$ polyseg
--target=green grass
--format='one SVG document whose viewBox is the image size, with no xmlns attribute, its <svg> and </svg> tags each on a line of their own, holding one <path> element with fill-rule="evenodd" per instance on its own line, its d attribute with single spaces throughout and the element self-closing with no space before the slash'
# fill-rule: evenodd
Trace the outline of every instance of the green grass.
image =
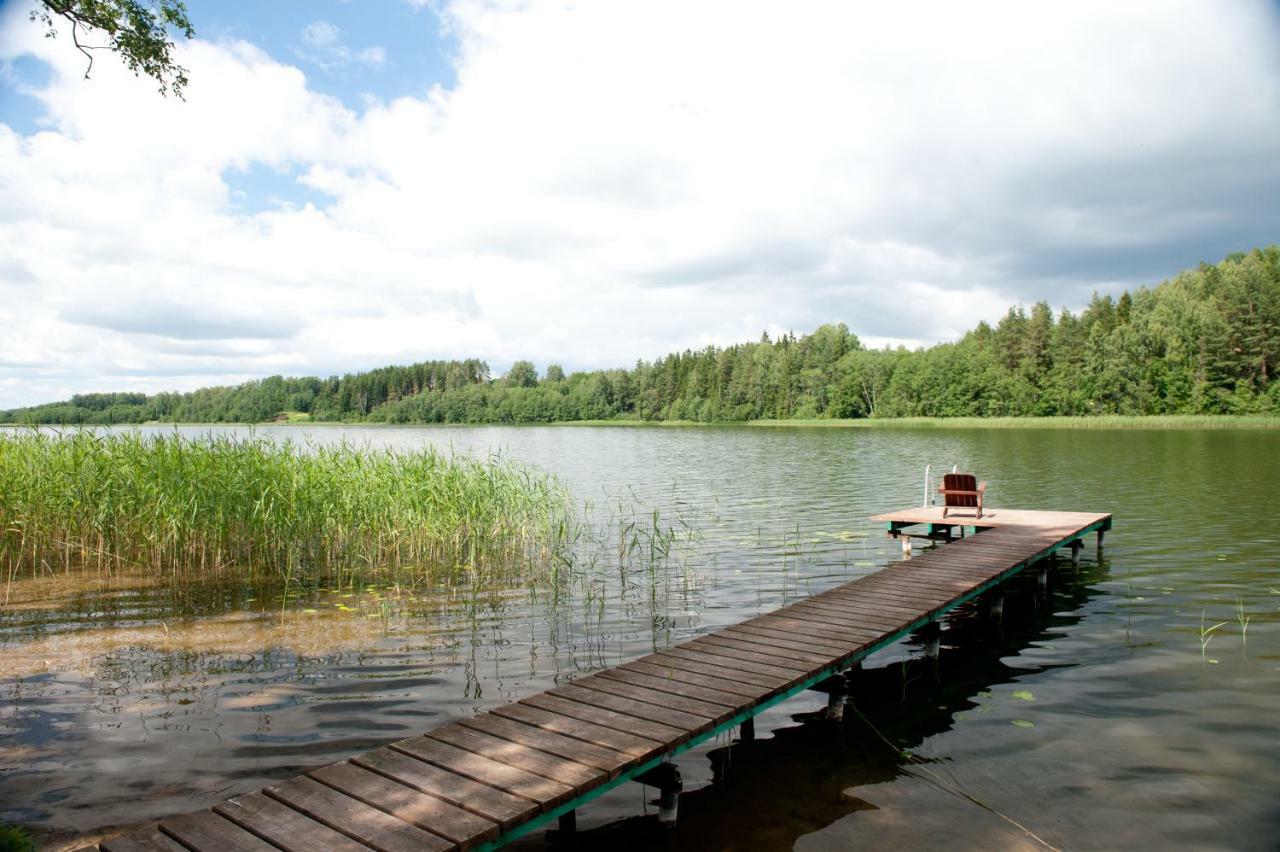
<svg viewBox="0 0 1280 852">
<path fill-rule="evenodd" d="M 947 428 L 970 429 L 984 428 L 1115 429 L 1280 429 L 1280 417 L 1260 415 L 1229 416 L 1225 415 L 1104 415 L 1081 417 L 1002 417 L 908 418 L 858 419 L 766 420 L 750 421 L 749 426 L 824 426 L 854 428 Z"/>
<path fill-rule="evenodd" d="M 774 428 L 861 428 L 866 429 L 891 428 L 944 428 L 967 429 L 999 428 L 1100 429 L 1280 429 L 1280 417 L 1263 415 L 1104 415 L 1085 417 L 966 417 L 942 418 L 932 417 L 845 419 L 814 418 L 810 419 L 767 419 L 722 423 L 701 423 L 690 421 L 593 420 L 568 422 L 548 425 L 587 426 L 645 426 L 664 427 L 731 426 Z"/>
<path fill-rule="evenodd" d="M 0 852 L 35 852 L 37 847 L 34 841 L 26 830 L 19 827 L 0 825 Z"/>
<path fill-rule="evenodd" d="M 75 431 L 63 434 L 25 431 L 0 435 L 0 562 L 10 579 L 24 573 L 90 568 L 105 572 L 143 570 L 184 579 L 233 572 L 288 578 L 309 574 L 327 576 L 384 572 L 439 576 L 441 571 L 482 577 L 485 571 L 554 567 L 575 523 L 570 496 L 552 477 L 496 458 L 447 457 L 431 449 L 366 451 L 349 446 L 305 446 L 253 437 L 160 435 Z"/>
</svg>

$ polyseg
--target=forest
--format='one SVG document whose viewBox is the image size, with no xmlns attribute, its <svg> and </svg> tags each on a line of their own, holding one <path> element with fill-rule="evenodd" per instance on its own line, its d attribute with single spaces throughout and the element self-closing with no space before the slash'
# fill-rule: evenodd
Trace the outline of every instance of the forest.
<svg viewBox="0 0 1280 852">
<path fill-rule="evenodd" d="M 1011 308 L 994 326 L 983 322 L 956 341 L 919 349 L 865 347 L 843 322 L 824 325 L 807 335 L 788 334 L 727 347 L 680 351 L 633 367 L 567 373 L 555 364 L 540 373 L 530 361 L 517 361 L 504 376 L 494 377 L 483 360 L 431 361 L 325 378 L 267 378 L 231 387 L 213 387 L 186 393 L 100 393 L 76 395 L 68 401 L 0 412 L 3 422 L 41 424 L 176 422 L 264 422 L 302 413 L 313 420 L 406 423 L 525 423 L 594 420 L 727 422 L 763 419 L 1212 414 L 1278 414 L 1280 409 L 1280 247 L 1274 245 L 1187 270 L 1160 285 L 1115 297 L 1095 295 L 1083 312 L 1055 311 L 1045 302 Z"/>
</svg>

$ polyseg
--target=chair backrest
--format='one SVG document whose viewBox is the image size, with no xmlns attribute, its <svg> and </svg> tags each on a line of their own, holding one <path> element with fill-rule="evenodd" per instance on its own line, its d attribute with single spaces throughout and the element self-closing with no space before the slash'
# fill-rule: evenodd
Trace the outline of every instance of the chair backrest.
<svg viewBox="0 0 1280 852">
<path fill-rule="evenodd" d="M 971 473 L 948 473 L 944 475 L 943 486 L 944 491 L 966 491 L 975 492 L 977 488 L 977 480 L 975 475 Z M 978 506 L 976 494 L 957 494 L 945 493 L 945 505 L 949 507 L 974 507 Z"/>
</svg>

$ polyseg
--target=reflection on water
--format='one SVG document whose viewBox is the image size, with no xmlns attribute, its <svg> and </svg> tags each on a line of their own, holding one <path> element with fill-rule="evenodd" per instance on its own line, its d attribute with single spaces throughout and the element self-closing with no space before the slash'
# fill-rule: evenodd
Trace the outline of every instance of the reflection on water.
<svg viewBox="0 0 1280 852">
<path fill-rule="evenodd" d="M 1105 563 L 1056 569 L 1047 600 L 1036 599 L 1034 579 L 1021 580 L 998 628 L 973 608 L 952 619 L 937 679 L 909 642 L 878 655 L 859 687 L 857 716 L 840 728 L 795 722 L 826 699 L 805 694 L 766 713 L 753 744 L 710 743 L 680 759 L 687 790 L 675 843 L 682 848 L 810 849 L 932 845 L 1034 847 L 1025 833 L 921 772 L 925 767 L 1058 846 L 1271 848 L 1280 828 L 1280 744 L 1275 721 L 1280 682 L 1280 580 L 1268 494 L 1280 476 L 1280 435 L 1266 432 L 1115 432 L 1026 430 L 840 430 L 504 428 L 262 429 L 265 434 L 504 453 L 555 471 L 587 505 L 593 532 L 582 544 L 579 563 L 553 587 L 413 589 L 385 585 L 260 587 L 231 584 L 181 590 L 128 577 L 88 581 L 56 575 L 15 581 L 0 620 L 0 819 L 85 831 L 186 810 L 540 689 L 878 569 L 897 553 L 865 519 L 875 511 L 919 502 L 924 464 L 973 468 L 989 480 L 992 504 L 1115 512 Z M 611 844 L 623 845 L 647 807 L 641 786 L 630 784 L 601 798 L 578 817 Z"/>
<path fill-rule="evenodd" d="M 1061 667 L 1056 663 L 1013 665 L 1011 660 L 1076 628 L 1107 567 L 1096 562 L 1077 571 L 1064 564 L 1052 573 L 1052 584 L 1042 591 L 1034 577 L 1019 577 L 1007 587 L 1005 615 L 995 621 L 983 601 L 963 605 L 947 617 L 939 660 L 926 659 L 922 634 L 906 640 L 891 658 L 857 673 L 842 724 L 825 719 L 825 697 L 819 696 L 799 711 L 789 704 L 779 713 L 768 736 L 751 741 L 712 745 L 680 757 L 681 772 L 702 782 L 681 799 L 681 830 L 669 836 L 651 816 L 629 816 L 624 802 L 613 820 L 583 834 L 586 847 L 631 850 L 652 849 L 657 839 L 672 850 L 743 849 L 830 848 L 973 848 L 1040 846 L 1022 820 L 1039 825 L 1039 812 L 1016 800 L 1003 802 L 987 779 L 967 777 L 951 756 L 929 744 L 959 726 L 974 729 L 987 725 L 999 731 L 1016 720 L 1022 730 L 1045 699 L 1020 684 Z M 1072 845 L 1050 830 L 1041 839 L 1053 845 Z"/>
</svg>

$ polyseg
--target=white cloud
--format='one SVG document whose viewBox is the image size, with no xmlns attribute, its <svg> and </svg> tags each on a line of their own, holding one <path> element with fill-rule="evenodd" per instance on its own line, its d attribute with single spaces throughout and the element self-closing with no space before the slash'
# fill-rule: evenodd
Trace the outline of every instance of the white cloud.
<svg viewBox="0 0 1280 852">
<path fill-rule="evenodd" d="M 441 12 L 458 42 L 456 87 L 351 109 L 310 89 L 303 73 L 242 42 L 195 42 L 180 51 L 191 78 L 186 104 L 157 97 L 153 86 L 102 60 L 87 83 L 77 55 L 9 9 L 0 28 L 0 58 L 32 52 L 53 64 L 51 82 L 36 93 L 48 111 L 46 131 L 26 136 L 0 127 L 0 408 L 90 389 L 191 387 L 276 372 L 327 372 L 423 358 L 481 356 L 501 370 L 515 357 L 584 366 L 624 365 L 677 348 L 757 338 L 762 328 L 806 331 L 824 321 L 844 321 L 872 343 L 949 339 L 1021 299 L 1080 305 L 1093 287 L 1121 287 L 1275 238 L 1280 211 L 1280 68 L 1275 12 L 1264 3 L 1076 4 L 1069 14 L 1035 4 L 905 6 L 636 3 L 495 4 L 459 1 Z M 323 200 L 248 214 L 227 181 L 258 163 L 294 175 Z M 304 29 L 299 48 L 322 67 L 386 61 L 378 49 L 352 50 L 336 27 L 318 20 Z"/>
</svg>

